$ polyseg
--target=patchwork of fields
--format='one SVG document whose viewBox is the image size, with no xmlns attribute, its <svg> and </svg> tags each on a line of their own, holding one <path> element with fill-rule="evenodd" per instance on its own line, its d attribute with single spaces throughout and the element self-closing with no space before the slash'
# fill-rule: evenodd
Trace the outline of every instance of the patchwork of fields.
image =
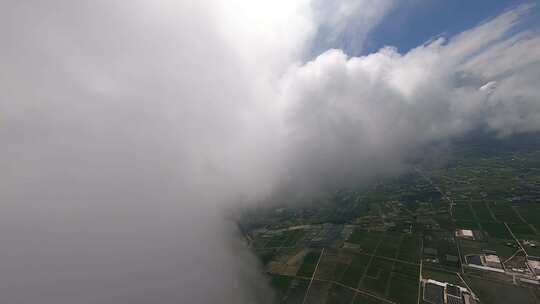
<svg viewBox="0 0 540 304">
<path fill-rule="evenodd" d="M 532 275 L 528 262 L 540 257 L 540 137 L 524 141 L 495 141 L 479 140 L 455 150 L 451 158 L 436 164 L 417 164 L 407 173 L 395 179 L 382 180 L 353 189 L 342 189 L 314 199 L 312 203 L 297 207 L 286 206 L 247 212 L 240 224 L 252 249 L 260 258 L 276 292 L 275 303 L 423 303 L 423 283 L 428 279 L 460 286 L 474 294 L 481 303 L 540 303 L 540 288 L 519 278 Z M 466 256 L 477 256 L 483 259 L 487 254 L 500 260 L 500 271 L 489 271 L 467 265 Z M 456 237 L 456 231 L 471 231 L 468 237 Z"/>
</svg>

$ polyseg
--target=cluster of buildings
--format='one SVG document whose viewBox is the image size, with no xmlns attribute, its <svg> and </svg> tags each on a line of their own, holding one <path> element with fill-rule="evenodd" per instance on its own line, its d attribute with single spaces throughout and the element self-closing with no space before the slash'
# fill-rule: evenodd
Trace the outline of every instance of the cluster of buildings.
<svg viewBox="0 0 540 304">
<path fill-rule="evenodd" d="M 504 273 L 505 271 L 499 257 L 493 254 L 476 254 L 474 255 L 466 255 L 465 258 L 466 262 L 469 267 L 485 270 L 499 272 Z"/>
<path fill-rule="evenodd" d="M 465 256 L 465 266 L 481 270 L 503 273 L 513 276 L 514 282 L 518 280 L 523 283 L 536 286 L 540 286 L 540 257 L 535 257 L 527 255 L 524 250 L 520 250 L 525 254 L 523 267 L 517 266 L 516 264 L 505 267 L 498 256 L 494 254 L 496 252 L 487 252 L 480 254 L 470 254 Z M 482 234 L 473 230 L 459 229 L 455 233 L 456 237 L 472 240 L 477 240 Z M 523 246 L 535 248 L 537 245 L 536 241 L 523 240 L 522 242 Z M 508 242 L 507 246 L 516 246 L 514 243 Z M 514 254 L 509 260 L 513 258 L 517 254 Z"/>
<path fill-rule="evenodd" d="M 467 289 L 463 287 L 444 282 L 440 282 L 432 279 L 428 279 L 423 281 L 423 301 L 432 304 L 477 304 L 478 300 L 476 296 Z"/>
</svg>

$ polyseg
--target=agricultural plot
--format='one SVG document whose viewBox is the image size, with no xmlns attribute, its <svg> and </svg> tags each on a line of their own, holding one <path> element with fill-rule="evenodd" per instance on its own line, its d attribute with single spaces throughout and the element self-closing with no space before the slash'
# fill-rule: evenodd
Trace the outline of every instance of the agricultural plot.
<svg viewBox="0 0 540 304">
<path fill-rule="evenodd" d="M 418 277 L 415 278 L 397 273 L 392 273 L 388 288 L 388 297 L 392 300 L 398 303 L 403 304 L 413 304 L 417 302 L 418 281 Z"/>
<path fill-rule="evenodd" d="M 310 252 L 305 256 L 302 264 L 297 274 L 299 276 L 307 277 L 311 277 L 313 274 L 315 270 L 321 252 L 320 250 L 316 250 Z"/>
<path fill-rule="evenodd" d="M 343 274 L 340 281 L 342 284 L 355 288 L 357 287 L 359 282 L 366 270 L 366 268 L 369 264 L 370 260 L 370 256 L 361 255 L 357 255 L 359 256 L 354 256 L 350 264 Z"/>
<path fill-rule="evenodd" d="M 393 258 L 398 254 L 398 251 L 401 243 L 402 237 L 400 234 L 386 233 L 382 239 L 377 249 L 375 254 L 378 256 Z"/>
<path fill-rule="evenodd" d="M 509 232 L 503 223 L 495 222 L 482 222 L 481 224 L 483 228 L 483 232 L 487 234 L 489 237 L 501 239 L 506 239 L 511 240 L 512 238 L 511 234 Z"/>
<path fill-rule="evenodd" d="M 454 227 L 457 228 L 462 229 L 466 229 L 475 230 L 480 229 L 479 223 L 474 221 L 470 221 L 456 220 L 455 223 Z"/>
<path fill-rule="evenodd" d="M 301 304 L 303 301 L 309 284 L 308 280 L 299 279 L 296 279 L 292 280 L 287 291 L 287 293 L 284 299 L 285 300 L 280 303 L 289 304 Z"/>
<path fill-rule="evenodd" d="M 273 288 L 275 292 L 275 297 L 277 302 L 280 303 L 286 298 L 292 279 L 291 277 L 277 275 L 273 275 L 272 277 L 271 275 L 271 285 Z"/>
<path fill-rule="evenodd" d="M 471 210 L 469 206 L 466 202 L 461 202 L 454 206 L 453 211 L 453 216 L 459 221 L 470 222 L 474 224 L 476 220 L 474 216 L 471 212 Z"/>
<path fill-rule="evenodd" d="M 462 256 L 465 256 L 471 254 L 479 254 L 489 247 L 487 242 L 476 241 L 463 239 L 459 239 L 461 240 L 458 240 Z"/>
<path fill-rule="evenodd" d="M 319 304 L 323 304 L 327 303 L 327 297 L 333 285 L 334 284 L 330 282 L 318 281 L 313 281 L 307 292 L 305 301 L 307 303 Z"/>
<path fill-rule="evenodd" d="M 384 235 L 383 233 L 373 232 L 367 232 L 356 228 L 347 241 L 355 244 L 360 245 L 360 248 L 367 253 L 374 253 L 382 239 Z"/>
<path fill-rule="evenodd" d="M 519 287 L 513 285 L 496 282 L 475 277 L 467 278 L 471 287 L 478 295 L 482 299 L 483 303 L 498 304 L 516 303 L 525 304 L 536 304 L 537 302 L 534 296 L 527 288 Z"/>
<path fill-rule="evenodd" d="M 496 218 L 500 221 L 510 223 L 522 223 L 521 219 L 519 218 L 508 202 L 496 202 L 490 206 Z"/>
<path fill-rule="evenodd" d="M 516 206 L 517 211 L 518 211 L 520 216 L 525 219 L 528 223 L 536 225 L 540 224 L 540 206 L 539 206 L 535 204 L 530 204 L 524 203 Z"/>
<path fill-rule="evenodd" d="M 446 282 L 457 285 L 461 285 L 463 283 L 462 282 L 456 274 L 455 272 L 443 271 L 440 270 L 427 267 L 423 267 L 422 273 L 423 277 L 429 278 L 442 282 Z"/>
<path fill-rule="evenodd" d="M 369 266 L 365 275 L 361 280 L 360 284 L 360 288 L 371 291 L 381 296 L 385 296 L 386 289 L 389 282 L 390 275 L 393 267 L 393 263 L 387 260 L 379 258 L 375 258 Z"/>
<path fill-rule="evenodd" d="M 420 239 L 418 236 L 411 234 L 404 236 L 399 250 L 398 259 L 403 260 L 409 262 L 418 263 L 420 251 Z"/>
<path fill-rule="evenodd" d="M 359 294 L 359 293 L 355 296 L 353 304 L 381 304 L 386 303 L 386 302 L 376 299 L 376 298 L 365 295 Z"/>
<path fill-rule="evenodd" d="M 482 201 L 474 201 L 470 203 L 479 221 L 483 221 L 487 222 L 496 220 L 492 217 L 490 211 L 486 205 L 486 202 Z"/>
<path fill-rule="evenodd" d="M 438 229 L 448 231 L 455 229 L 455 225 L 448 213 L 443 213 L 445 214 L 437 214 L 431 217 L 438 225 Z"/>
<path fill-rule="evenodd" d="M 295 246 L 302 240 L 305 235 L 305 233 L 303 230 L 297 229 L 299 230 L 288 231 L 287 233 L 287 237 L 282 245 L 282 247 L 290 247 Z"/>
<path fill-rule="evenodd" d="M 419 265 L 408 264 L 400 262 L 396 262 L 393 267 L 392 271 L 396 274 L 407 277 L 410 279 L 412 279 L 417 282 L 417 280 L 419 276 Z"/>
<path fill-rule="evenodd" d="M 338 251 L 334 251 L 323 255 L 315 274 L 315 279 L 307 293 L 306 303 L 351 303 L 354 298 L 354 303 L 380 303 L 375 297 L 379 297 L 400 303 L 414 303 L 416 300 L 419 266 L 405 262 L 391 261 L 381 257 L 374 257 L 364 254 L 352 255 Z M 276 303 L 302 303 L 299 294 L 302 290 L 307 291 L 305 284 L 301 279 L 285 276 L 271 276 L 271 282 L 276 292 Z M 309 282 L 309 274 L 313 273 L 314 267 L 318 259 L 318 252 L 310 252 L 304 259 L 298 276 L 305 277 L 304 281 Z M 356 287 L 372 296 L 355 292 Z"/>
<path fill-rule="evenodd" d="M 305 233 L 303 230 L 297 229 L 299 230 L 293 230 L 272 234 L 271 236 L 264 238 L 267 241 L 263 244 L 262 248 L 273 248 L 288 247 L 292 247 L 296 245 L 304 237 Z"/>
<path fill-rule="evenodd" d="M 416 303 L 417 298 L 419 266 L 407 264 L 396 261 L 391 261 L 380 258 L 375 258 L 369 266 L 369 268 L 360 282 L 359 288 L 387 299 L 401 303 Z"/>
<path fill-rule="evenodd" d="M 430 259 L 430 264 L 440 267 L 445 267 L 451 270 L 455 271 L 455 269 L 459 268 L 459 262 L 449 260 L 447 256 L 459 256 L 456 244 L 452 235 L 448 232 L 429 232 L 424 237 L 424 247 L 423 256 Z M 433 260 L 437 260 L 437 262 L 433 262 Z"/>
<path fill-rule="evenodd" d="M 515 224 L 510 223 L 508 225 L 515 236 L 521 239 L 536 239 L 538 236 L 529 224 L 521 223 L 513 223 Z"/>
<path fill-rule="evenodd" d="M 518 248 L 518 247 L 513 240 L 509 239 L 502 239 L 490 238 L 485 249 L 496 252 L 496 254 L 502 258 L 507 258 L 514 254 L 514 253 Z"/>
<path fill-rule="evenodd" d="M 327 302 L 328 304 L 332 303 L 339 304 L 350 304 L 356 293 L 356 292 L 348 288 L 335 284 L 333 284 L 328 293 Z"/>
<path fill-rule="evenodd" d="M 462 256 L 473 254 L 480 254 L 484 252 L 492 252 L 500 257 L 505 258 L 512 256 L 516 251 L 519 247 L 514 241 L 502 239 L 490 238 L 489 240 L 483 241 L 459 240 L 460 247 Z"/>
<path fill-rule="evenodd" d="M 325 252 L 319 263 L 319 264 L 315 278 L 322 280 L 335 281 L 340 281 L 341 278 L 351 262 L 352 256 L 338 252 L 338 251 L 325 250 Z"/>
</svg>

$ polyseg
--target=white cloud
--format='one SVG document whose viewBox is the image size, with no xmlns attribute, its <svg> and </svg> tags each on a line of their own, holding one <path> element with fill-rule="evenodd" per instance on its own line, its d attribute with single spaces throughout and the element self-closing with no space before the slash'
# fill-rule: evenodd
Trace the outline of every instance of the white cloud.
<svg viewBox="0 0 540 304">
<path fill-rule="evenodd" d="M 293 164 L 300 164 L 300 168 L 291 165 L 301 178 L 306 178 L 308 183 L 333 181 L 339 183 L 356 180 L 352 177 L 370 177 L 374 175 L 391 173 L 426 144 L 458 136 L 474 129 L 488 129 L 504 135 L 520 132 L 540 130 L 540 89 L 536 83 L 540 72 L 540 42 L 536 34 L 529 32 L 510 33 L 531 7 L 522 5 L 452 38 L 447 42 L 441 38 L 401 54 L 393 47 L 385 47 L 376 53 L 360 57 L 349 57 L 339 50 L 330 50 L 308 63 L 292 68 L 285 77 L 282 92 L 288 111 Z"/>
</svg>

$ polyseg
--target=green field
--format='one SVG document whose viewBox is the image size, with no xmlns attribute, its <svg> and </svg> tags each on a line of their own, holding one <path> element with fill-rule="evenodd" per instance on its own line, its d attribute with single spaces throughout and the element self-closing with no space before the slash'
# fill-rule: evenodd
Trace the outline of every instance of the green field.
<svg viewBox="0 0 540 304">
<path fill-rule="evenodd" d="M 354 188 L 338 189 L 322 194 L 299 206 L 292 204 L 246 212 L 245 221 L 241 223 L 242 230 L 250 234 L 249 245 L 260 259 L 262 266 L 269 274 L 271 284 L 275 291 L 277 303 L 312 303 L 405 303 L 417 303 L 421 262 L 423 278 L 465 286 L 458 274 L 467 282 L 483 303 L 540 303 L 540 289 L 530 287 L 506 274 L 491 273 L 462 266 L 465 255 L 495 254 L 511 268 L 520 263 L 524 254 L 514 256 L 520 249 L 512 234 L 522 243 L 529 255 L 540 257 L 540 135 L 528 140 L 494 140 L 480 137 L 457 146 L 450 157 L 443 162 L 416 164 L 407 172 L 397 177 L 381 179 Z M 471 229 L 476 231 L 476 240 L 459 239 L 455 235 L 455 229 Z M 317 268 L 323 247 L 324 252 Z M 311 287 L 307 288 L 313 275 Z"/>
<path fill-rule="evenodd" d="M 319 251 L 313 251 L 308 253 L 305 257 L 301 266 L 297 274 L 299 276 L 311 277 L 313 274 L 315 270 L 321 252 Z"/>
</svg>

